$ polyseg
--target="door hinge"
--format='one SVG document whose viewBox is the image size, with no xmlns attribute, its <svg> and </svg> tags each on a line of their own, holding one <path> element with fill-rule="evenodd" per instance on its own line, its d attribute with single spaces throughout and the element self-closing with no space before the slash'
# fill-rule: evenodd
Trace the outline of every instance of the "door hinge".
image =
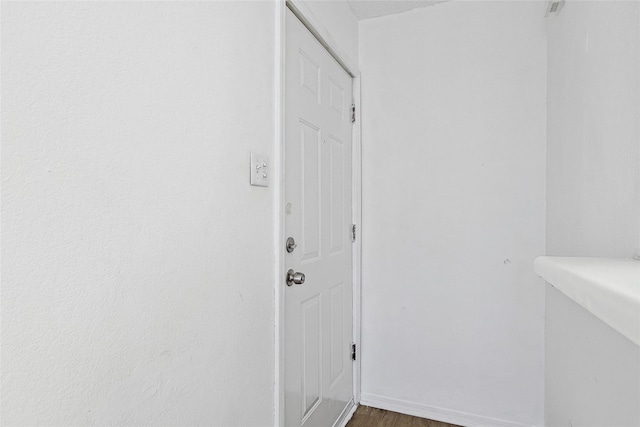
<svg viewBox="0 0 640 427">
<path fill-rule="evenodd" d="M 356 348 L 356 344 L 354 343 L 352 343 L 352 352 L 351 356 L 353 361 L 355 361 L 357 357 L 356 354 L 357 356 Z"/>
<path fill-rule="evenodd" d="M 354 224 L 352 224 L 351 234 L 352 240 L 352 242 L 355 242 L 356 238 L 356 225 Z"/>
<path fill-rule="evenodd" d="M 355 104 L 352 104 L 351 107 L 351 120 L 353 124 L 356 120 L 356 108 Z"/>
</svg>

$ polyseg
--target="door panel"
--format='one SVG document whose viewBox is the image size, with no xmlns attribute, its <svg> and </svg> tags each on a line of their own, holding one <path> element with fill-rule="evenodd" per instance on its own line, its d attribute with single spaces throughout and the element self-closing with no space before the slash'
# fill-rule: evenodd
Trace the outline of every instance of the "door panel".
<svg viewBox="0 0 640 427">
<path fill-rule="evenodd" d="M 331 308 L 330 313 L 331 333 L 330 338 L 331 348 L 330 346 L 331 356 L 331 372 L 330 379 L 331 387 L 333 388 L 342 375 L 345 361 L 344 355 L 345 353 L 345 346 L 343 329 L 344 319 L 343 283 L 341 282 L 331 288 L 330 293 Z"/>
<path fill-rule="evenodd" d="M 343 180 L 344 172 L 344 155 L 343 142 L 335 137 L 329 136 L 330 166 L 331 196 L 330 201 L 331 235 L 331 244 L 330 248 L 331 254 L 343 252 L 344 230 L 346 226 L 346 222 L 344 216 L 344 184 Z"/>
<path fill-rule="evenodd" d="M 321 214 L 320 209 L 320 189 L 321 151 L 320 132 L 319 128 L 300 120 L 300 136 L 301 154 L 300 159 L 302 170 L 300 174 L 302 182 L 301 202 L 302 234 L 301 244 L 303 249 L 302 260 L 315 259 L 319 257 L 320 252 L 320 218 Z M 291 161 L 297 161 L 293 157 Z"/>
<path fill-rule="evenodd" d="M 322 366 L 321 362 L 322 344 L 322 337 L 320 299 L 320 295 L 316 295 L 309 300 L 302 303 L 302 323 L 304 327 L 302 339 L 303 357 L 303 370 L 302 374 L 303 417 L 309 416 L 322 400 L 322 391 L 321 387 L 322 377 Z"/>
<path fill-rule="evenodd" d="M 352 79 L 293 14 L 287 9 L 286 24 L 285 108 L 285 234 L 295 239 L 297 247 L 292 253 L 285 252 L 285 266 L 306 275 L 305 284 L 285 286 L 285 362 L 285 426 L 332 426 L 352 399 L 353 369 L 350 348 L 352 340 L 352 258 L 350 232 L 351 205 L 351 136 L 350 105 L 352 97 Z"/>
</svg>

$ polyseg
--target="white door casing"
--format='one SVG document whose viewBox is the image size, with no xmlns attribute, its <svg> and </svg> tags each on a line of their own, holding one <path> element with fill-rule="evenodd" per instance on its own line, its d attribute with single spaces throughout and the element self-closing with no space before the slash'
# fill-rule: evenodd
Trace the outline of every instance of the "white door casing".
<svg viewBox="0 0 640 427">
<path fill-rule="evenodd" d="M 284 166 L 285 174 L 285 234 L 295 239 L 297 246 L 291 254 L 283 246 L 285 268 L 305 273 L 305 284 L 287 286 L 283 276 L 284 298 L 284 376 L 285 426 L 332 426 L 351 403 L 353 394 L 353 366 L 351 358 L 351 348 L 353 329 L 353 303 L 351 229 L 352 189 L 352 127 L 350 109 L 352 98 L 352 79 L 291 11 L 286 9 Z"/>
</svg>

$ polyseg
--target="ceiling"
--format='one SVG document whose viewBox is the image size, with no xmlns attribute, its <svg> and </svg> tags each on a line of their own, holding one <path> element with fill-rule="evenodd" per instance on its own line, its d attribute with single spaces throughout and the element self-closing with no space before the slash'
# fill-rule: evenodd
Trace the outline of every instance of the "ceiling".
<svg viewBox="0 0 640 427">
<path fill-rule="evenodd" d="M 357 19 L 360 20 L 372 18 L 387 15 L 395 14 L 411 10 L 417 8 L 429 6 L 446 1 L 448 0 L 346 0 Z"/>
</svg>

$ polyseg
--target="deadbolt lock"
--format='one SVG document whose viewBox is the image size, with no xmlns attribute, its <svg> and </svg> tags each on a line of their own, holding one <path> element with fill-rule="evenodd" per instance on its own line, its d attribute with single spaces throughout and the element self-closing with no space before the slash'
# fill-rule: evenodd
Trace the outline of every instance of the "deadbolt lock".
<svg viewBox="0 0 640 427">
<path fill-rule="evenodd" d="M 286 250 L 288 253 L 292 253 L 297 246 L 293 237 L 288 237 L 286 241 Z"/>
</svg>

